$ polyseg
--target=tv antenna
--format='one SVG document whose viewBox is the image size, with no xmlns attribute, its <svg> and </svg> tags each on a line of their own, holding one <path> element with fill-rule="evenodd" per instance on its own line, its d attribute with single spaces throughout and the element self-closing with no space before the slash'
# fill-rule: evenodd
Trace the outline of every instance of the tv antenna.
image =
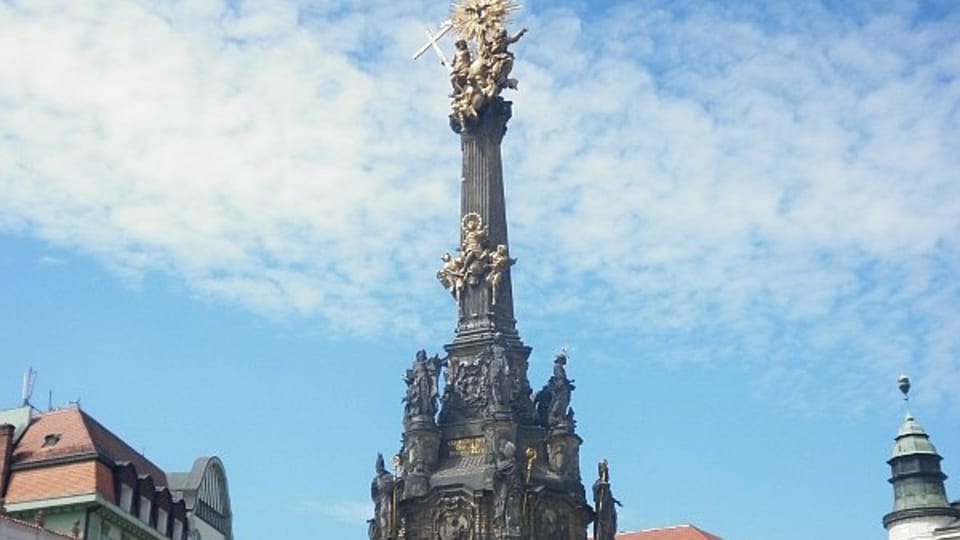
<svg viewBox="0 0 960 540">
<path fill-rule="evenodd" d="M 32 396 L 34 388 L 37 372 L 30 367 L 23 377 L 21 398 L 22 396 L 22 407 L 30 406 L 30 400 Z"/>
</svg>

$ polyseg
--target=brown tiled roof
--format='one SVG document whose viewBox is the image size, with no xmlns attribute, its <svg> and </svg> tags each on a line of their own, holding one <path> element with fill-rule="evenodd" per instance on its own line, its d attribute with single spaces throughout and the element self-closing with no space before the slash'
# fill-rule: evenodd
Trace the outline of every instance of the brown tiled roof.
<svg viewBox="0 0 960 540">
<path fill-rule="evenodd" d="M 678 526 L 646 530 L 635 532 L 629 532 L 617 533 L 616 540 L 724 540 L 719 537 L 704 531 L 692 525 L 680 525 Z"/>
<path fill-rule="evenodd" d="M 163 471 L 78 407 L 71 407 L 42 414 L 33 420 L 14 449 L 12 460 L 14 466 L 66 458 L 93 457 L 100 456 L 114 463 L 131 462 L 136 468 L 138 475 L 150 475 L 158 487 L 167 485 L 166 475 Z M 48 435 L 59 435 L 58 443 L 45 448 L 44 443 Z"/>
<path fill-rule="evenodd" d="M 109 500 L 116 500 L 112 466 L 118 463 L 131 462 L 139 475 L 150 475 L 158 489 L 168 483 L 164 472 L 79 408 L 69 408 L 45 413 L 34 418 L 13 451 L 11 472 L 5 500 L 10 503 L 66 496 L 99 493 Z M 45 446 L 49 438 L 57 442 Z"/>
</svg>

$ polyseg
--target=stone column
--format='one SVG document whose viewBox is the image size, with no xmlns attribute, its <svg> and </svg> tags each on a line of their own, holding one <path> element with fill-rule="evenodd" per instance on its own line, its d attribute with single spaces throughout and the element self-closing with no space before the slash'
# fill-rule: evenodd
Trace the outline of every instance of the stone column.
<svg viewBox="0 0 960 540">
<path fill-rule="evenodd" d="M 506 125 L 511 116 L 511 103 L 497 97 L 490 101 L 476 120 L 460 133 L 462 157 L 461 200 L 461 218 L 472 213 L 479 215 L 488 230 L 488 249 L 494 249 L 499 245 L 509 246 L 508 237 L 501 153 L 501 143 L 506 131 Z M 495 304 L 489 288 L 484 282 L 463 291 L 459 308 L 458 336 L 466 337 L 477 332 L 485 333 L 497 331 L 510 336 L 516 335 L 510 272 L 509 267 L 504 273 Z M 461 229 L 461 244 L 465 236 Z"/>
</svg>

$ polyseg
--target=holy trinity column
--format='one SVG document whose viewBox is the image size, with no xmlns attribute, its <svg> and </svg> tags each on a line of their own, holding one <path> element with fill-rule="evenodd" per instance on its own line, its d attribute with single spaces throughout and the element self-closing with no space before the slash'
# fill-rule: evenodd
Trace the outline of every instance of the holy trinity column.
<svg viewBox="0 0 960 540">
<path fill-rule="evenodd" d="M 517 90 L 517 80 L 512 77 L 515 57 L 511 48 L 526 34 L 526 28 L 512 33 L 507 26 L 518 7 L 514 0 L 462 0 L 451 7 L 451 17 L 416 55 L 415 59 L 432 48 L 448 71 L 451 88 L 450 126 L 459 137 L 461 148 L 459 246 L 443 254 L 437 277 L 456 305 L 457 329 L 443 356 L 419 351 L 405 377 L 406 387 L 402 443 L 391 474 L 380 456 L 371 490 L 376 515 L 370 522 L 370 540 L 585 540 L 587 526 L 598 514 L 587 504 L 579 466 L 580 437 L 576 434 L 571 399 L 574 383 L 566 374 L 567 354 L 561 351 L 553 361 L 553 375 L 535 395 L 527 375 L 531 348 L 523 343 L 516 328 L 511 273 L 517 260 L 511 256 L 508 238 L 501 146 L 512 113 L 511 104 L 500 96 L 504 90 Z M 593 489 L 605 500 L 611 499 L 605 463 L 601 481 Z M 448 34 L 454 34 L 453 59 L 447 60 L 439 41 Z M 608 524 L 597 529 L 597 537 L 607 539 Z M 615 511 L 609 502 L 601 513 L 605 516 Z"/>
</svg>

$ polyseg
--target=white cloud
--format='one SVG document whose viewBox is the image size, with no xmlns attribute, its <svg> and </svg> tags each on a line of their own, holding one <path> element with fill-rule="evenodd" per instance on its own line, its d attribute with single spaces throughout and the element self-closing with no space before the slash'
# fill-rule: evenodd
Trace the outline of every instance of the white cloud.
<svg viewBox="0 0 960 540">
<path fill-rule="evenodd" d="M 929 382 L 934 400 L 954 400 L 945 390 L 960 378 L 959 256 L 960 216 L 960 43 L 954 30 L 958 19 L 918 22 L 910 11 L 840 15 L 806 4 L 758 8 L 699 8 L 680 14 L 668 7 L 623 5 L 589 16 L 545 6 L 522 16 L 531 33 L 517 46 L 520 90 L 505 147 L 516 286 L 547 309 L 521 310 L 524 324 L 540 328 L 600 304 L 610 316 L 577 320 L 586 336 L 594 330 L 633 340 L 639 351 L 656 347 L 665 360 L 729 361 L 761 371 L 773 392 L 796 390 L 798 401 L 832 391 L 859 405 L 873 398 L 863 381 L 908 369 Z M 423 23 L 445 15 L 428 4 L 326 5 L 303 10 L 284 2 L 150 4 L 116 0 L 99 2 L 31 2 L 28 7 L 0 6 L 0 230 L 39 238 L 92 255 L 127 278 L 158 271 L 182 278 L 196 293 L 268 314 L 319 317 L 335 332 L 427 334 L 452 323 L 426 314 L 453 312 L 432 278 L 440 251 L 454 247 L 459 166 L 456 137 L 446 129 L 445 77 L 433 59 L 412 63 L 407 56 L 420 45 Z"/>
</svg>

